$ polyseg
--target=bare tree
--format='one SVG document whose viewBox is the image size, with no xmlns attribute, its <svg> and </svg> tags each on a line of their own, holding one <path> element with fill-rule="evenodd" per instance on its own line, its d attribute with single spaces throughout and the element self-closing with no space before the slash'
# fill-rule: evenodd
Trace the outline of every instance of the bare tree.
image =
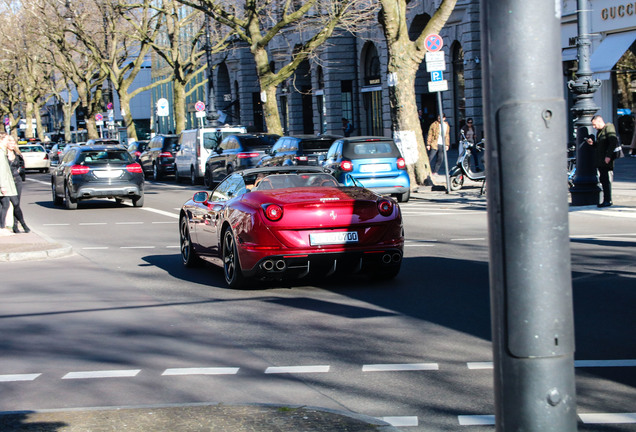
<svg viewBox="0 0 636 432">
<path fill-rule="evenodd" d="M 178 0 L 183 3 L 202 10 L 212 18 L 232 30 L 240 40 L 247 44 L 254 59 L 261 92 L 266 125 L 268 133 L 283 134 L 276 95 L 277 87 L 293 75 L 302 62 L 308 59 L 333 33 L 336 28 L 349 28 L 358 22 L 365 22 L 376 9 L 376 4 L 371 0 L 312 0 L 301 2 L 289 0 L 278 1 L 262 0 L 246 0 L 242 2 L 230 2 L 215 0 Z M 267 49 L 274 39 L 288 31 L 295 31 L 300 35 L 298 44 L 291 54 L 290 60 L 275 72 L 270 67 L 270 56 Z"/>
<path fill-rule="evenodd" d="M 426 54 L 425 41 L 427 35 L 439 33 L 449 18 L 455 6 L 457 0 L 443 0 L 434 14 L 420 34 L 414 40 L 410 39 L 406 20 L 407 6 L 407 0 L 379 0 L 382 6 L 380 22 L 386 39 L 389 59 L 387 68 L 388 76 L 392 77 L 395 84 L 389 87 L 392 126 L 394 137 L 407 145 L 416 146 L 419 156 L 416 163 L 408 165 L 409 173 L 414 184 L 422 184 L 430 177 L 431 171 L 420 123 L 418 118 L 414 83 L 417 71 Z M 411 141 L 416 140 L 416 144 Z"/>
</svg>

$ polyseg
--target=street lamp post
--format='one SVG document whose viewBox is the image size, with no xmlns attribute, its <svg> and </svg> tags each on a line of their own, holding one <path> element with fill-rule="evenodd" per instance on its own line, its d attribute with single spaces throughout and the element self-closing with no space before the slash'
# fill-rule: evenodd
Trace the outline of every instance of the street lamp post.
<svg viewBox="0 0 636 432">
<path fill-rule="evenodd" d="M 576 136 L 576 171 L 571 190 L 572 206 L 598 205 L 600 189 L 598 185 L 598 178 L 596 168 L 594 164 L 594 149 L 585 142 L 585 138 L 593 132 L 591 125 L 592 116 L 600 109 L 593 103 L 593 94 L 597 91 L 601 84 L 600 80 L 592 78 L 592 73 L 590 65 L 590 49 L 591 43 L 589 17 L 589 0 L 577 0 L 577 28 L 578 32 L 577 45 L 578 69 L 576 73 L 577 79 L 568 82 L 568 87 L 575 96 L 576 101 L 571 110 L 575 116 Z"/>
<path fill-rule="evenodd" d="M 210 38 L 211 26 L 211 20 L 209 15 L 206 11 L 205 18 L 205 42 L 206 60 L 207 66 L 206 71 L 208 100 L 206 106 L 207 111 L 206 116 L 208 126 L 216 127 L 218 124 L 218 115 L 216 111 L 215 97 L 213 76 L 211 46 Z"/>
</svg>

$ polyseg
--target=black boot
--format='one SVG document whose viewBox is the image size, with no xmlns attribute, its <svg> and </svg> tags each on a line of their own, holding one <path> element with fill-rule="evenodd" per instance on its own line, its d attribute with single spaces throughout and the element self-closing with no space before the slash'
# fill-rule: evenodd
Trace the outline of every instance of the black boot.
<svg viewBox="0 0 636 432">
<path fill-rule="evenodd" d="M 25 221 L 20 221 L 20 222 L 25 233 L 29 233 L 31 231 L 29 227 L 23 222 Z"/>
<path fill-rule="evenodd" d="M 19 230 L 17 221 L 15 221 L 13 225 L 13 231 L 14 233 L 18 233 L 20 232 Z"/>
</svg>

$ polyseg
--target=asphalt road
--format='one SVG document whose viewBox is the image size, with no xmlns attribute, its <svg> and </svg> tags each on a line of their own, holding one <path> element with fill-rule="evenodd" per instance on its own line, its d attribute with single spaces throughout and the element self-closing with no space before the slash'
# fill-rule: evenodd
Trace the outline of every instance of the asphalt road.
<svg viewBox="0 0 636 432">
<path fill-rule="evenodd" d="M 0 411 L 37 409 L 209 402 L 307 404 L 383 418 L 405 431 L 494 431 L 489 305 L 486 201 L 438 203 L 419 198 L 402 205 L 407 241 L 402 272 L 393 282 L 375 282 L 359 276 L 284 285 L 267 284 L 240 291 L 226 289 L 221 271 L 211 266 L 193 270 L 183 268 L 179 259 L 177 219 L 179 206 L 198 188 L 168 182 L 148 182 L 143 209 L 98 200 L 82 203 L 75 212 L 53 207 L 47 175 L 29 174 L 22 201 L 28 224 L 39 233 L 72 245 L 76 255 L 54 260 L 0 264 L 2 274 L 0 394 Z M 635 299 L 636 212 L 583 210 L 570 212 L 575 318 L 579 431 L 636 431 L 636 328 Z"/>
</svg>

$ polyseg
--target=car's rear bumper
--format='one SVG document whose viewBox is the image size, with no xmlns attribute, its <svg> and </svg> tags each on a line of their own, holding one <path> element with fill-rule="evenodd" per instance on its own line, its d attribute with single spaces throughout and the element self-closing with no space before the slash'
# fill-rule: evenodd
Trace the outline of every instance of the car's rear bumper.
<svg viewBox="0 0 636 432">
<path fill-rule="evenodd" d="M 254 277 L 274 279 L 293 278 L 300 278 L 311 275 L 316 276 L 327 276 L 337 272 L 352 273 L 382 272 L 383 269 L 389 270 L 401 265 L 403 250 L 400 246 L 391 248 L 382 248 L 348 252 L 317 252 L 306 254 L 301 253 L 275 254 L 264 257 L 250 270 L 242 269 L 245 277 Z"/>
<path fill-rule="evenodd" d="M 143 187 L 136 185 L 125 185 L 117 186 L 113 185 L 97 186 L 88 185 L 79 187 L 72 195 L 73 198 L 78 199 L 100 198 L 119 197 L 140 197 L 143 193 Z"/>
</svg>

